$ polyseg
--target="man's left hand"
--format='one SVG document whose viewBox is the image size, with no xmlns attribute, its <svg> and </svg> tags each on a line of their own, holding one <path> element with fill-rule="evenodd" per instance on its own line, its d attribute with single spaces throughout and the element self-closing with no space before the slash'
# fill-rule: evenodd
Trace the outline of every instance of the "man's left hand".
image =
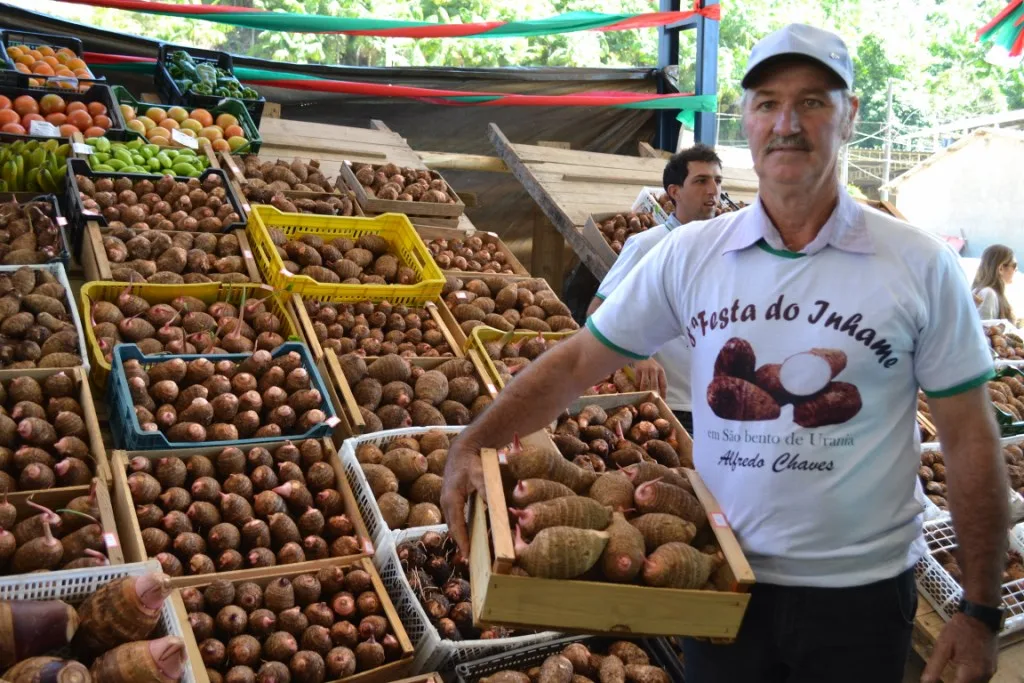
<svg viewBox="0 0 1024 683">
<path fill-rule="evenodd" d="M 656 361 L 652 359 L 647 359 L 638 361 L 634 364 L 637 388 L 642 391 L 656 391 L 663 399 L 667 398 L 667 382 L 665 372 L 662 366 Z"/>
<path fill-rule="evenodd" d="M 979 621 L 962 613 L 956 613 L 944 627 L 928 661 L 921 679 L 921 683 L 939 683 L 943 671 L 947 665 L 954 665 L 956 672 L 954 683 L 987 683 L 996 671 L 998 656 L 998 636 Z"/>
</svg>

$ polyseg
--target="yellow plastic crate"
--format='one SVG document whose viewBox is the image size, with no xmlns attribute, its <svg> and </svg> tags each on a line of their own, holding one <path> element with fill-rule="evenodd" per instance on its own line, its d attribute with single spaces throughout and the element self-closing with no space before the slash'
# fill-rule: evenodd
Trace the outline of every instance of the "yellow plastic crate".
<svg viewBox="0 0 1024 683">
<path fill-rule="evenodd" d="M 276 289 L 298 294 L 304 297 L 335 302 L 357 302 L 369 299 L 379 300 L 386 299 L 394 303 L 410 304 L 440 296 L 446 279 L 405 214 L 384 214 L 372 218 L 313 215 L 281 212 L 272 206 L 252 205 L 248 218 L 247 233 L 255 259 L 265 280 Z M 315 235 L 327 240 L 343 237 L 353 239 L 365 234 L 376 234 L 388 241 L 400 263 L 413 269 L 420 281 L 410 285 L 362 285 L 321 283 L 308 276 L 293 274 L 286 270 L 283 262 L 269 235 L 269 228 L 279 229 L 290 239 L 297 239 L 304 235 Z"/>
<path fill-rule="evenodd" d="M 292 310 L 289 297 L 275 293 L 270 286 L 256 283 L 145 284 L 121 282 L 95 281 L 84 284 L 81 288 L 81 308 L 90 363 L 90 378 L 96 387 L 106 390 L 111 365 L 102 354 L 91 323 L 91 307 L 94 302 L 105 301 L 115 303 L 118 296 L 130 288 L 131 294 L 141 297 L 151 305 L 167 303 L 180 296 L 191 296 L 201 300 L 208 305 L 220 301 L 238 305 L 242 299 L 271 299 L 272 303 L 269 309 L 282 319 L 282 327 L 279 333 L 286 340 L 303 341 L 298 323 Z"/>
<path fill-rule="evenodd" d="M 493 361 L 486 352 L 485 343 L 500 339 L 509 333 L 487 326 L 481 325 L 474 328 L 467 343 L 467 348 L 476 348 L 492 380 L 499 390 L 505 386 Z M 560 340 L 570 336 L 579 330 L 571 330 L 556 332 L 541 332 L 517 330 L 509 335 L 509 342 L 536 337 L 539 333 L 545 340 Z"/>
</svg>

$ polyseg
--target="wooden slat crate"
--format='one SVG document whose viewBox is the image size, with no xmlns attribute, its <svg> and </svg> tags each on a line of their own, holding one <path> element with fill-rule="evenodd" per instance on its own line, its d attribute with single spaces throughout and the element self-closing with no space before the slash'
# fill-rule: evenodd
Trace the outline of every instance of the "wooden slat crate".
<svg viewBox="0 0 1024 683">
<path fill-rule="evenodd" d="M 747 591 L 754 582 L 754 576 L 721 509 L 696 471 L 685 470 L 696 495 L 707 513 L 710 527 L 725 558 L 725 565 L 717 573 L 716 582 L 724 591 L 687 590 L 575 580 L 555 580 L 509 575 L 515 556 L 498 455 L 493 449 L 485 449 L 482 454 L 485 493 L 474 495 L 472 515 L 472 539 L 470 563 L 473 591 L 474 624 L 497 625 L 558 630 L 576 633 L 607 633 L 639 635 L 684 635 L 730 639 L 736 636 L 750 596 Z"/>
<path fill-rule="evenodd" d="M 463 240 L 473 235 L 481 237 L 486 244 L 494 244 L 499 252 L 503 254 L 508 265 L 515 271 L 508 275 L 530 276 L 530 272 L 526 269 L 496 233 L 483 231 L 467 232 L 462 230 L 429 226 L 421 223 L 420 219 L 416 218 L 413 222 L 417 232 L 428 246 L 431 240 L 437 239 L 454 240 Z M 447 274 L 451 274 L 461 278 L 468 279 L 480 274 L 473 271 L 464 271 L 456 269 L 441 269 Z"/>
<path fill-rule="evenodd" d="M 377 571 L 370 560 L 364 557 L 349 557 L 333 563 L 342 567 L 356 566 L 370 574 L 374 589 L 379 599 L 391 631 L 401 646 L 403 654 L 402 658 L 371 670 L 342 679 L 346 683 L 393 683 L 408 674 L 413 660 L 414 649 L 391 601 Z M 298 564 L 265 568 L 263 575 L 247 578 L 228 578 L 236 586 L 243 581 L 251 581 L 263 587 L 275 579 L 283 577 L 291 578 L 311 571 L 315 573 L 316 569 L 300 569 Z M 227 578 L 225 574 L 199 576 L 204 581 L 193 585 L 201 591 L 215 579 Z M 197 683 L 210 683 L 210 678 L 200 661 L 196 668 Z M 328 681 L 325 683 L 340 683 L 340 681 Z"/>
<path fill-rule="evenodd" d="M 216 446 L 187 449 L 140 451 L 129 451 L 117 450 L 113 451 L 114 505 L 126 555 L 130 561 L 144 561 L 148 559 L 127 481 L 127 467 L 131 458 L 142 457 L 151 460 L 158 460 L 165 457 L 178 457 L 185 461 L 196 455 L 214 456 L 224 449 Z M 373 555 L 374 548 L 335 447 L 329 438 L 320 439 L 325 452 L 325 459 L 334 469 L 336 477 L 336 488 L 343 498 L 345 513 L 355 526 L 356 535 L 363 541 L 364 553 L 356 557 Z M 273 570 L 316 571 L 322 567 L 339 563 L 343 558 L 333 557 L 327 559 L 270 567 L 244 569 L 217 573 L 215 578 L 233 581 L 251 580 Z M 210 575 L 188 575 L 172 578 L 171 583 L 176 587 L 194 586 L 210 581 Z M 271 449 L 283 444 L 284 440 L 254 443 L 249 448 L 260 446 Z"/>
<path fill-rule="evenodd" d="M 354 192 L 358 203 L 367 214 L 402 213 L 412 217 L 427 217 L 433 219 L 447 219 L 450 223 L 449 227 L 457 227 L 458 219 L 465 211 L 465 205 L 448 183 L 447 195 L 456 202 L 443 204 L 419 201 L 408 201 L 386 200 L 369 196 L 361 183 L 357 179 L 350 161 L 341 165 L 337 181 L 338 186 Z M 428 171 L 432 178 L 444 180 L 437 171 Z M 374 164 L 375 168 L 382 164 Z"/>
<path fill-rule="evenodd" d="M 86 225 L 81 255 L 83 268 L 86 281 L 113 281 L 111 266 L 102 243 L 104 230 L 97 222 L 89 221 Z M 262 279 L 255 261 L 244 230 L 238 229 L 231 232 L 238 238 L 247 276 L 251 283 L 262 283 Z"/>
</svg>

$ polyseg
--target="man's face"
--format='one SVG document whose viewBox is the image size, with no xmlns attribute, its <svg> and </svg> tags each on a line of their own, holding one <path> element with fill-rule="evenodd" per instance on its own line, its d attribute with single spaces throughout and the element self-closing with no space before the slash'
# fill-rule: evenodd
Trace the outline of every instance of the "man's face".
<svg viewBox="0 0 1024 683">
<path fill-rule="evenodd" d="M 689 161 L 687 167 L 687 175 L 682 185 L 670 185 L 667 191 L 675 205 L 675 215 L 683 224 L 697 220 L 706 220 L 714 217 L 721 191 L 722 179 L 722 170 L 719 164 L 710 162 Z"/>
<path fill-rule="evenodd" d="M 836 90 L 829 72 L 823 67 L 808 62 L 784 62 L 779 64 L 748 92 L 743 114 L 743 125 L 750 147 L 755 170 L 762 182 L 811 187 L 827 177 L 835 179 L 839 149 L 850 136 L 858 105 L 857 99 L 852 97 L 847 105 L 842 90 Z"/>
</svg>

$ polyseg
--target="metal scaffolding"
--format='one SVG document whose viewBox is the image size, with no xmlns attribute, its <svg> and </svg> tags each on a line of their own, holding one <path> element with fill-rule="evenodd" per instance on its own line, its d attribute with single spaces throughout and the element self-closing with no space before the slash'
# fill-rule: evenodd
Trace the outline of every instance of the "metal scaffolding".
<svg viewBox="0 0 1024 683">
<path fill-rule="evenodd" d="M 679 31 L 696 29 L 696 60 L 695 95 L 717 95 L 717 60 L 719 40 L 719 21 L 708 19 L 700 15 L 694 15 L 685 20 L 659 29 L 659 55 L 658 93 L 676 92 L 676 88 L 667 75 L 667 70 L 679 65 Z M 663 111 L 659 113 L 657 147 L 672 152 L 676 150 L 681 125 L 672 111 Z M 714 146 L 717 141 L 716 112 L 697 112 L 695 118 L 694 140 Z M 680 0 L 660 0 L 660 11 L 680 11 L 681 5 Z M 700 0 L 700 6 L 707 7 L 719 4 L 719 0 Z"/>
</svg>

